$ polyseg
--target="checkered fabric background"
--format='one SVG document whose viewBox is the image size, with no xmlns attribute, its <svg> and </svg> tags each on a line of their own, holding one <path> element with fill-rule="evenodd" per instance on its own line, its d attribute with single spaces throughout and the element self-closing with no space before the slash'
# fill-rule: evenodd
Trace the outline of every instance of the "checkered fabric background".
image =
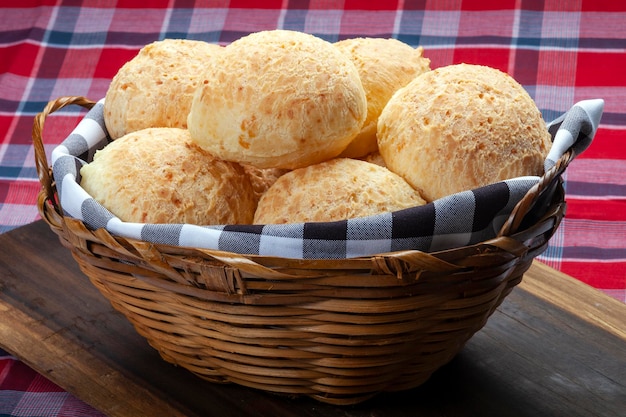
<svg viewBox="0 0 626 417">
<path fill-rule="evenodd" d="M 433 67 L 463 62 L 494 66 L 512 75 L 530 92 L 548 122 L 571 107 L 577 101 L 599 97 L 606 100 L 602 122 L 592 146 L 571 164 L 566 173 L 567 216 L 540 260 L 626 303 L 626 73 L 626 2 L 610 0 L 535 1 L 524 0 L 446 1 L 409 0 L 385 1 L 272 0 L 260 2 L 249 0 L 94 1 L 60 0 L 0 0 L 0 203 L 0 233 L 38 219 L 36 198 L 39 188 L 31 143 L 32 120 L 48 101 L 63 96 L 85 96 L 95 100 L 104 97 L 109 82 L 119 67 L 147 43 L 168 37 L 181 37 L 225 44 L 253 31 L 280 28 L 304 31 L 331 41 L 358 36 L 395 37 L 414 46 L 422 45 Z M 73 402 L 50 387 L 43 389 L 64 405 L 44 410 L 35 404 L 41 384 L 35 375 L 30 384 L 8 381 L 7 358 L 0 367 L 0 415 L 41 416 L 97 415 L 83 407 L 69 412 L 65 406 Z M 44 136 L 49 153 L 85 115 L 78 108 L 62 109 L 47 121 Z M 5 406 L 7 395 L 21 397 L 15 407 Z"/>
<path fill-rule="evenodd" d="M 81 416 L 104 417 L 104 415 L 65 391 L 28 367 L 0 350 L 0 416 L 42 417 L 46 416 L 61 417 L 77 417 Z"/>
</svg>

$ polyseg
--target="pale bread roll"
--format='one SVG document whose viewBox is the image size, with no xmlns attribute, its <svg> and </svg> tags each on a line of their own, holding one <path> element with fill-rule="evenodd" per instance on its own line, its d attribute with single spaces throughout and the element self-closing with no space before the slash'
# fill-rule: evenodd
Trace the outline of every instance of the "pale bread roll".
<svg viewBox="0 0 626 417">
<path fill-rule="evenodd" d="M 150 127 L 171 127 L 186 128 L 191 102 L 206 63 L 222 50 L 221 46 L 201 41 L 176 39 L 167 39 L 149 44 L 143 47 L 135 57 L 122 66 L 112 80 L 105 96 L 104 113 L 105 124 L 111 138 L 116 139 L 127 133 Z"/>
<path fill-rule="evenodd" d="M 541 114 L 533 100 L 520 84 L 504 72 L 485 66 L 459 64 L 439 68 L 419 76 L 392 97 L 381 114 L 378 124 L 378 139 L 379 149 L 387 167 L 407 180 L 427 201 L 513 177 L 543 174 L 543 161 L 551 145 L 551 138 Z"/>
<path fill-rule="evenodd" d="M 395 91 L 407 84 L 418 75 L 430 70 L 430 59 L 423 57 L 423 47 L 415 48 L 401 41 L 390 38 L 350 38 L 334 43 L 336 47 L 353 61 L 359 73 L 366 94 L 367 104 L 367 117 L 361 130 L 341 155 L 347 157 L 361 157 L 378 150 L 376 135 L 378 118 L 384 107 Z"/>
<path fill-rule="evenodd" d="M 272 30 L 254 33 L 239 39 L 224 47 L 224 52 L 208 63 L 202 84 L 194 97 L 188 120 L 188 127 L 195 141 L 201 146 L 221 159 L 230 160 L 263 168 L 281 168 L 292 169 L 317 163 L 337 156 L 360 130 L 367 113 L 365 94 L 355 65 L 329 42 L 308 34 L 284 30 Z"/>
<path fill-rule="evenodd" d="M 124 221 L 146 223 L 185 223 L 201 225 L 218 224 L 250 224 L 257 204 L 251 185 L 242 167 L 237 164 L 216 159 L 193 143 L 187 130 L 176 128 L 148 128 L 128 134 L 114 141 L 95 154 L 93 161 L 81 168 L 81 186 L 107 209 Z"/>
<path fill-rule="evenodd" d="M 282 175 L 260 199 L 254 218 L 254 224 L 278 224 L 300 222 L 318 222 L 342 220 L 393 211 L 424 204 L 424 199 L 400 177 L 383 167 L 361 160 L 346 158 L 338 158 L 295 170 Z"/>
</svg>

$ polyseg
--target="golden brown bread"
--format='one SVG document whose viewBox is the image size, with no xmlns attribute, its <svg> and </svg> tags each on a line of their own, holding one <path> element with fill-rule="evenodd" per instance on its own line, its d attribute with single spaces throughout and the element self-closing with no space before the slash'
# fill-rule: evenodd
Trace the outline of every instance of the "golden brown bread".
<svg viewBox="0 0 626 417">
<path fill-rule="evenodd" d="M 334 43 L 336 47 L 353 61 L 359 73 L 367 97 L 367 117 L 361 130 L 341 155 L 347 157 L 361 157 L 378 150 L 376 137 L 377 121 L 382 110 L 395 91 L 409 83 L 413 78 L 422 73 L 430 70 L 430 59 L 423 57 L 423 47 L 415 48 L 401 41 L 391 38 L 350 38 Z"/>
<path fill-rule="evenodd" d="M 149 128 L 127 134 L 111 143 L 96 153 L 92 162 L 81 168 L 81 186 L 100 203 L 123 221 L 146 223 L 185 223 L 202 225 L 215 224 L 251 224 L 256 205 L 251 184 L 242 167 L 235 163 L 217 160 L 192 142 L 187 130 L 176 128 Z"/>
<path fill-rule="evenodd" d="M 202 84 L 195 94 L 188 120 L 188 126 L 195 142 L 219 158 L 252 165 L 261 168 L 296 168 L 320 162 L 337 156 L 360 130 L 367 113 L 365 92 L 354 64 L 329 42 L 308 34 L 285 30 L 271 30 L 254 33 L 243 37 L 224 47 L 224 51 L 208 63 Z"/>
<path fill-rule="evenodd" d="M 110 84 L 105 97 L 104 114 L 105 123 L 110 136 L 115 139 L 127 133 L 150 127 L 173 127 L 186 128 L 188 115 L 193 96 L 205 65 L 216 54 L 221 53 L 222 47 L 202 41 L 175 39 L 167 39 L 149 44 L 143 47 L 136 56 L 120 68 Z"/>
<path fill-rule="evenodd" d="M 325 162 L 294 170 L 283 175 L 274 183 L 260 199 L 254 218 L 255 224 L 277 224 L 299 222 L 335 221 L 393 211 L 424 204 L 424 199 L 401 178 L 383 167 L 365 161 L 347 158 L 337 158 Z"/>
<path fill-rule="evenodd" d="M 411 83 L 401 89 L 389 100 L 378 121 L 378 142 L 380 152 L 388 168 L 403 177 L 429 201 L 457 192 L 518 176 L 543 174 L 543 162 L 551 144 L 551 139 L 541 114 L 533 100 L 520 84 L 507 74 L 496 69 L 479 65 L 459 64 L 439 68 L 416 77 Z"/>
</svg>

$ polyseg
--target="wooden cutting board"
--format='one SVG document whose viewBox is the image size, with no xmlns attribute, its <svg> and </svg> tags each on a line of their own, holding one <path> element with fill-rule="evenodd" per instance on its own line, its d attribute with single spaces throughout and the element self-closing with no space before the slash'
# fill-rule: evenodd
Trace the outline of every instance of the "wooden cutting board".
<svg viewBox="0 0 626 417">
<path fill-rule="evenodd" d="M 0 345 L 60 386 L 110 416 L 299 416 L 551 416 L 623 416 L 626 409 L 626 306 L 582 283 L 536 262 L 482 330 L 475 335 L 457 357 L 437 372 L 422 386 L 406 392 L 383 394 L 357 406 L 337 407 L 306 398 L 290 398 L 234 385 L 211 384 L 164 361 L 105 300 L 79 270 L 67 249 L 63 248 L 45 223 L 39 221 L 0 236 Z"/>
</svg>

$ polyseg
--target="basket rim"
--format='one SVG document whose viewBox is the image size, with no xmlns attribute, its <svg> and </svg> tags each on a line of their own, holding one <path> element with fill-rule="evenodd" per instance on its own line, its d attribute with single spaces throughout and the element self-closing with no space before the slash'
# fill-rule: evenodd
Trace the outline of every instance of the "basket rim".
<svg viewBox="0 0 626 417">
<path fill-rule="evenodd" d="M 510 208 L 503 206 L 501 214 L 496 215 L 485 228 L 459 234 L 457 230 L 450 231 L 448 226 L 444 224 L 437 226 L 433 210 L 448 210 L 456 216 L 468 214 L 472 217 L 481 212 L 477 197 L 469 194 L 475 190 L 466 191 L 447 197 L 448 201 L 434 208 L 417 207 L 409 214 L 395 216 L 397 212 L 365 218 L 360 218 L 336 222 L 281 225 L 271 225 L 261 228 L 257 225 L 210 226 L 182 225 L 186 232 L 172 232 L 180 235 L 171 234 L 171 225 L 142 225 L 140 238 L 135 223 L 128 229 L 123 229 L 124 221 L 106 222 L 112 233 L 129 238 L 142 239 L 148 235 L 158 237 L 147 239 L 154 243 L 168 243 L 185 237 L 189 240 L 179 240 L 179 246 L 195 247 L 199 241 L 205 240 L 199 247 L 240 253 L 287 257 L 298 259 L 317 258 L 350 258 L 406 250 L 416 249 L 430 253 L 481 242 L 491 238 L 515 233 L 546 189 L 554 188 L 554 180 L 562 173 L 573 156 L 572 152 L 565 152 L 552 169 L 540 177 L 522 177 L 495 184 L 506 184 Z M 65 106 L 75 104 L 91 109 L 102 102 L 96 102 L 80 97 L 64 97 L 50 103 L 43 112 L 36 117 L 33 132 L 33 140 L 37 146 L 44 142 L 41 133 L 45 119 L 48 115 Z M 52 187 L 52 170 L 47 165 L 45 154 L 36 146 L 37 164 L 41 182 L 49 198 L 55 205 L 61 206 L 60 191 Z M 420 229 L 405 237 L 401 231 L 397 238 L 394 231 L 406 226 L 395 226 L 396 221 L 405 225 L 421 223 Z M 328 234 L 346 237 L 342 251 L 337 252 L 335 238 L 326 241 Z M 70 208 L 71 216 L 81 218 L 83 208 Z M 359 237 L 352 241 L 350 230 L 355 230 Z M 468 218 L 457 224 L 473 224 L 472 219 Z M 394 227 L 390 229 L 388 215 L 393 217 Z M 88 226 L 94 228 L 101 227 L 102 223 L 97 222 Z M 369 233 L 378 233 L 383 226 L 384 234 L 367 235 Z M 68 163 L 74 168 L 76 156 Z M 67 216 L 68 212 L 59 207 L 59 211 Z M 63 184 L 70 182 L 65 174 Z M 260 237 L 263 248 L 258 246 Z M 313 243 L 315 249 L 307 249 Z M 103 207 L 95 212 L 106 211 Z M 449 206 L 454 206 L 454 211 L 450 211 Z M 508 181 L 519 181 L 513 185 Z M 436 201 L 427 206 L 440 203 Z M 496 193 L 492 187 L 490 193 Z"/>
<path fill-rule="evenodd" d="M 43 219 L 71 252 L 79 267 L 115 309 L 123 314 L 164 359 L 212 382 L 227 382 L 290 395 L 305 395 L 322 402 L 340 405 L 357 404 L 381 392 L 411 389 L 426 381 L 435 370 L 450 360 L 485 322 L 523 276 L 537 254 L 542 252 L 564 216 L 566 204 L 561 174 L 573 157 L 571 153 L 555 162 L 555 166 L 520 200 L 499 236 L 475 244 L 428 253 L 414 249 L 347 259 L 293 259 L 160 244 L 113 235 L 104 228 L 90 229 L 83 221 L 64 215 L 45 153 L 35 152 L 42 185 L 37 204 Z M 72 98 L 51 104 L 47 111 L 68 104 L 93 105 L 84 99 Z M 36 119 L 34 139 L 40 150 L 44 115 Z"/>
</svg>

